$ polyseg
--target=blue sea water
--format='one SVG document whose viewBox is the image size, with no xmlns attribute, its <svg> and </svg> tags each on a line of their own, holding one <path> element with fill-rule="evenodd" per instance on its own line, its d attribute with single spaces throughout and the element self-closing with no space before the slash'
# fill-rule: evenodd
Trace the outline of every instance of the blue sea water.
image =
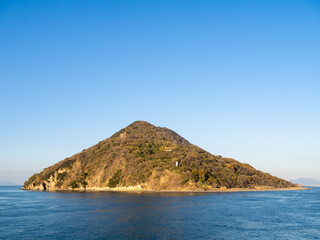
<svg viewBox="0 0 320 240">
<path fill-rule="evenodd" d="M 36 192 L 19 190 L 19 187 L 0 187 L 0 239 L 157 239 L 260 239 L 320 239 L 320 188 L 315 188 L 311 190 L 297 191 L 224 193 L 195 194 L 165 193 L 135 193 L 107 192 L 96 193 L 50 192 Z"/>
</svg>

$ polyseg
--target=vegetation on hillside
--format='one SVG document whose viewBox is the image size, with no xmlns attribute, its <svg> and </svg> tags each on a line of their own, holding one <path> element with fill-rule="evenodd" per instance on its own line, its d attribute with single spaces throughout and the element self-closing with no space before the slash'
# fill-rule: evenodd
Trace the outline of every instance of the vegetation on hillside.
<svg viewBox="0 0 320 240">
<path fill-rule="evenodd" d="M 33 189 L 39 186 L 54 189 L 74 189 L 92 187 L 110 187 L 108 188 L 135 186 L 139 185 L 147 189 L 159 190 L 190 189 L 236 188 L 273 187 L 279 188 L 286 187 L 293 187 L 293 184 L 284 180 L 259 171 L 248 165 L 229 158 L 213 155 L 198 147 L 191 144 L 172 130 L 166 128 L 156 127 L 146 122 L 137 121 L 116 133 L 108 139 L 100 142 L 96 145 L 41 171 L 41 173 L 31 176 L 24 186 L 25 189 Z"/>
</svg>

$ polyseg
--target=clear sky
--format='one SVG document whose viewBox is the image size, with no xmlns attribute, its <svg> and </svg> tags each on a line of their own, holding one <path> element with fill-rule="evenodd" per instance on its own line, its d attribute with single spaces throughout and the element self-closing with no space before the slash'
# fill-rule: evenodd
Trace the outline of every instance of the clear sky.
<svg viewBox="0 0 320 240">
<path fill-rule="evenodd" d="M 21 183 L 29 176 L 110 136 L 115 132 L 136 120 L 145 120 L 156 125 L 171 128 L 191 142 L 214 154 L 231 157 L 277 176 L 288 179 L 303 177 L 320 178 L 320 1 L 287 0 L 240 1 L 79 1 L 0 1 L 0 181 L 6 180 Z"/>
</svg>

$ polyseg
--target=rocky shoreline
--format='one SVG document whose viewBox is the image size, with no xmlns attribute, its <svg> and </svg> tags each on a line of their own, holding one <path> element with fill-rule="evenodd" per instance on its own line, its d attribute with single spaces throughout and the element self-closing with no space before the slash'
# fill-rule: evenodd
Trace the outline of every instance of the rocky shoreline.
<svg viewBox="0 0 320 240">
<path fill-rule="evenodd" d="M 134 186 L 132 187 L 121 187 L 111 188 L 107 187 L 103 188 L 93 187 L 95 188 L 90 188 L 68 189 L 46 190 L 44 191 L 51 192 L 136 192 L 140 193 L 144 192 L 146 193 L 150 192 L 151 193 L 158 193 L 156 192 L 163 193 L 217 193 L 240 192 L 254 192 L 275 191 L 285 191 L 304 190 L 308 190 L 312 188 L 303 187 L 299 187 L 277 188 L 259 188 L 261 187 L 253 188 L 232 188 L 228 189 L 224 188 L 206 190 L 204 189 L 199 189 L 193 190 L 185 189 L 163 190 L 142 189 L 141 186 Z M 27 189 L 23 188 L 20 190 L 37 191 L 43 191 L 45 190 L 31 189 Z"/>
</svg>

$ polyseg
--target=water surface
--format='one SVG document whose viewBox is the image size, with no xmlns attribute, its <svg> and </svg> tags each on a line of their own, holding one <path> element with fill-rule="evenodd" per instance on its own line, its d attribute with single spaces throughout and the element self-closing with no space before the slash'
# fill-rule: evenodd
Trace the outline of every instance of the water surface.
<svg viewBox="0 0 320 240">
<path fill-rule="evenodd" d="M 193 194 L 179 193 L 130 193 L 112 192 L 92 193 L 36 192 L 19 190 L 19 187 L 0 187 L 0 239 L 220 239 L 320 239 L 320 188 L 315 188 L 311 190 L 297 191 L 222 193 Z"/>
</svg>

